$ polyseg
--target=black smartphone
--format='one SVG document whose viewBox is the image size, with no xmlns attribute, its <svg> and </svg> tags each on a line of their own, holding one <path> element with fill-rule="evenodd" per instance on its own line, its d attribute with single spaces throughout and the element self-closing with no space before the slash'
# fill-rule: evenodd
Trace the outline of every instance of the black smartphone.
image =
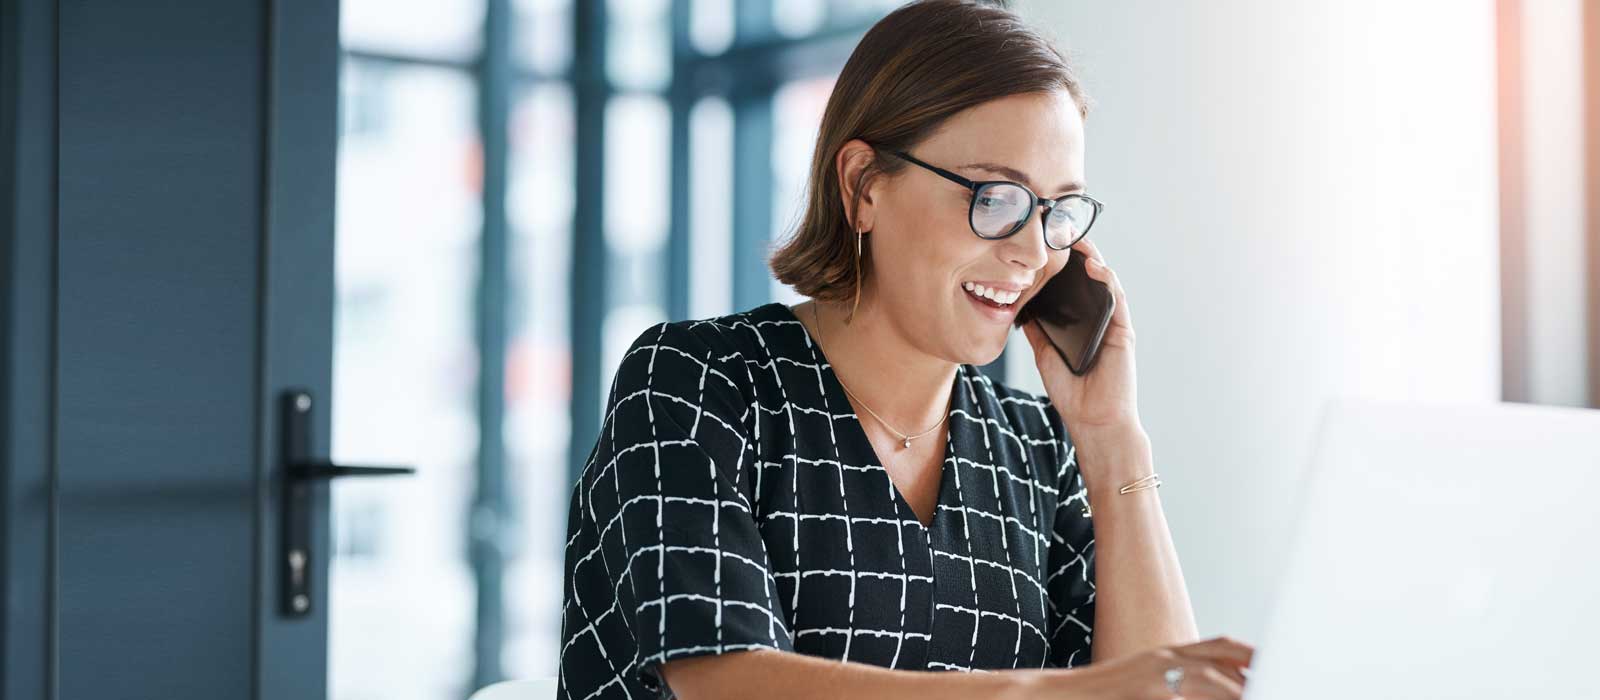
<svg viewBox="0 0 1600 700">
<path fill-rule="evenodd" d="M 1115 307 L 1115 300 L 1109 286 L 1087 276 L 1086 255 L 1073 247 L 1067 264 L 1041 288 L 1038 294 L 1019 311 L 1014 323 L 1017 328 L 1035 320 L 1072 373 L 1081 376 L 1091 370 L 1098 355 L 1099 348 Z"/>
</svg>

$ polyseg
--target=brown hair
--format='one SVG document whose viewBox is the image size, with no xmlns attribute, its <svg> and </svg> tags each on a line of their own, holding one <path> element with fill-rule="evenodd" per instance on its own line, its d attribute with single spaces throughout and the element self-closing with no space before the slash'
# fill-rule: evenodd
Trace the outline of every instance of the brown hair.
<svg viewBox="0 0 1600 700">
<path fill-rule="evenodd" d="M 1078 79 L 1061 52 L 1001 3 L 966 0 L 917 0 L 895 10 L 876 23 L 853 50 L 836 81 L 821 120 L 810 169 L 803 215 L 795 234 L 772 254 L 768 263 L 776 278 L 806 296 L 825 301 L 859 300 L 863 261 L 857 259 L 857 234 L 850 220 L 856 201 L 846 211 L 834 160 L 847 141 L 860 138 L 878 151 L 854 191 L 857 202 L 869 175 L 897 173 L 906 164 L 888 155 L 897 150 L 909 150 L 956 113 L 993 99 L 1019 94 L 1066 90 L 1086 118 L 1089 104 Z"/>
</svg>

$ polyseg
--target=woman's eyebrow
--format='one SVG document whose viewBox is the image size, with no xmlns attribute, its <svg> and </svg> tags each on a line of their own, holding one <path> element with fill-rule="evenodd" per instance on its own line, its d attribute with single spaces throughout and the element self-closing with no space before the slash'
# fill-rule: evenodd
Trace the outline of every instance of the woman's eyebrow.
<svg viewBox="0 0 1600 700">
<path fill-rule="evenodd" d="M 998 164 L 986 162 L 967 163 L 959 167 L 985 170 L 999 174 L 1033 188 L 1033 184 L 1025 174 L 1013 168 Z M 1084 189 L 1084 183 L 1080 181 L 1072 181 L 1059 186 L 1055 191 L 1059 193 L 1068 193 Z"/>
</svg>

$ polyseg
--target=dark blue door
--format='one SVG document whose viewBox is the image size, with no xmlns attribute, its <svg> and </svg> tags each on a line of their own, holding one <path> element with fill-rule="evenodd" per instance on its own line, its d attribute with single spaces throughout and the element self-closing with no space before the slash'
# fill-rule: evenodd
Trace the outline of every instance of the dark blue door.
<svg viewBox="0 0 1600 700">
<path fill-rule="evenodd" d="M 0 696 L 13 700 L 323 698 L 326 681 L 327 481 L 309 481 L 301 613 L 285 612 L 283 392 L 302 387 L 311 396 L 307 455 L 326 455 L 331 357 L 338 5 L 304 0 L 207 0 L 203 2 L 4 0 L 0 12 L 0 148 L 5 176 L 0 200 L 6 236 L 0 239 L 0 322 L 4 323 L 0 378 L 0 482 L 5 614 L 0 630 Z"/>
</svg>

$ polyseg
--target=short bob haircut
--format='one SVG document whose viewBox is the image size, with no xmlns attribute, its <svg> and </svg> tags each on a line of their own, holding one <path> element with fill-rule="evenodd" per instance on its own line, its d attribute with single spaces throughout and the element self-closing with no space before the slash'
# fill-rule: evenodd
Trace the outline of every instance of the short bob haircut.
<svg viewBox="0 0 1600 700">
<path fill-rule="evenodd" d="M 809 173 L 803 216 L 795 233 L 772 253 L 768 263 L 776 278 L 805 296 L 824 301 L 858 300 L 862 277 L 871 260 L 857 261 L 857 234 L 850 220 L 856 201 L 846 210 L 834 160 L 844 143 L 859 137 L 879 152 L 858 183 L 863 186 L 871 175 L 896 173 L 906 164 L 890 155 L 897 150 L 909 150 L 958 112 L 994 99 L 1019 94 L 1064 91 L 1071 95 L 1085 119 L 1090 105 L 1074 71 L 1060 51 L 1002 3 L 971 0 L 917 0 L 894 10 L 869 29 L 851 54 L 836 81 L 821 120 Z"/>
</svg>

